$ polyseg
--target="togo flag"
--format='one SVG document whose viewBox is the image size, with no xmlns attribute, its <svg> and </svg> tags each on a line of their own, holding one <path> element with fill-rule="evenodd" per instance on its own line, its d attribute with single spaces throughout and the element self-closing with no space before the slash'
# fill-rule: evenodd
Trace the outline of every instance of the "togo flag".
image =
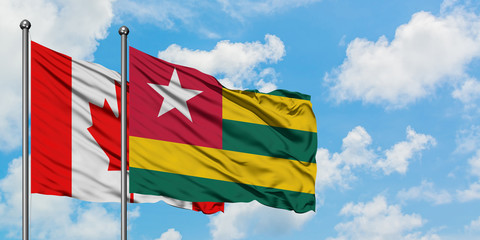
<svg viewBox="0 0 480 240">
<path fill-rule="evenodd" d="M 31 112 L 31 192 L 50 195 L 68 196 L 88 201 L 103 202 L 120 202 L 121 185 L 120 180 L 121 126 L 120 75 L 116 72 L 93 63 L 77 60 L 49 49 L 31 41 Z M 136 194 L 130 194 L 129 201 L 138 203 L 163 201 L 178 207 L 211 213 L 223 210 L 223 203 L 193 203 L 189 201 L 182 201 L 167 197 Z"/>
<path fill-rule="evenodd" d="M 194 69 L 166 62 L 130 47 L 130 173 L 130 192 L 152 195 L 161 195 L 187 201 L 238 202 L 248 202 L 255 200 L 265 205 L 277 208 L 292 210 L 299 213 L 315 210 L 315 188 L 316 166 L 315 157 L 317 145 L 316 123 L 309 96 L 300 93 L 278 90 L 266 94 L 255 91 L 242 91 L 223 88 L 215 78 Z"/>
</svg>

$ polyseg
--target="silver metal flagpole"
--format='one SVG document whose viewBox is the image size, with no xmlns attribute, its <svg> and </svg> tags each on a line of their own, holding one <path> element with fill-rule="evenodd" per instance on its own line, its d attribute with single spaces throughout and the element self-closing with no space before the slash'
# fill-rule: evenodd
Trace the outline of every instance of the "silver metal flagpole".
<svg viewBox="0 0 480 240">
<path fill-rule="evenodd" d="M 121 240 L 127 240 L 127 176 L 127 159 L 126 161 L 127 153 L 127 90 L 127 37 L 129 30 L 126 26 L 122 26 L 119 30 L 119 34 L 121 35 Z"/>
<path fill-rule="evenodd" d="M 29 203 L 30 199 L 29 187 L 30 183 L 29 172 L 29 158 L 28 154 L 29 150 L 29 134 L 28 130 L 29 120 L 29 49 L 29 30 L 32 24 L 27 20 L 21 20 L 20 27 L 22 30 L 22 141 L 23 139 L 22 148 L 22 196 L 23 194 L 22 203 L 22 236 L 23 240 L 29 240 Z"/>
</svg>

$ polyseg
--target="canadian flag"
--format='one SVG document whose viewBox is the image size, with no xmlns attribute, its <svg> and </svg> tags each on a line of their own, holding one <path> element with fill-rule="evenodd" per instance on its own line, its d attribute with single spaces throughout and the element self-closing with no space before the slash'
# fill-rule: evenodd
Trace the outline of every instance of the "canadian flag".
<svg viewBox="0 0 480 240">
<path fill-rule="evenodd" d="M 120 202 L 120 148 L 121 144 L 120 103 L 120 75 L 116 72 L 108 69 L 100 65 L 79 60 L 74 60 L 70 57 L 52 50 L 32 41 L 31 48 L 31 192 L 50 195 L 68 196 L 87 201 L 104 202 Z M 164 201 L 169 204 L 177 207 L 201 211 L 208 214 L 224 210 L 224 203 L 192 203 L 166 197 L 130 193 L 129 201 L 137 203 Z"/>
</svg>

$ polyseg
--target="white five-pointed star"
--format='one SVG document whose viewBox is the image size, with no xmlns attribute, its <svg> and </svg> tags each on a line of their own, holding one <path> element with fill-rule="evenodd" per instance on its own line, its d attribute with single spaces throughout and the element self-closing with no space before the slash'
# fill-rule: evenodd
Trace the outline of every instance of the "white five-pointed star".
<svg viewBox="0 0 480 240">
<path fill-rule="evenodd" d="M 161 85 L 149 83 L 147 84 L 151 87 L 163 97 L 164 99 L 159 112 L 158 117 L 166 113 L 175 108 L 181 113 L 188 119 L 192 122 L 192 119 L 187 105 L 187 101 L 192 98 L 201 93 L 202 91 L 190 89 L 182 88 L 180 82 L 176 69 L 174 69 L 171 79 L 168 85 Z"/>
</svg>

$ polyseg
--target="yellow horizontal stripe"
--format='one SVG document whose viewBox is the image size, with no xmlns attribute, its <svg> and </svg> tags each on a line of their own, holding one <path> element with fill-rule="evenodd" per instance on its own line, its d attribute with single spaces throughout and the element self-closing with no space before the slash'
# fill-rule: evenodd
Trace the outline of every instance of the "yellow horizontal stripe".
<svg viewBox="0 0 480 240">
<path fill-rule="evenodd" d="M 166 172 L 224 181 L 240 183 L 292 191 L 315 194 L 315 188 L 316 164 L 291 160 L 231 151 L 163 141 L 129 136 L 130 152 L 130 167 Z"/>
<path fill-rule="evenodd" d="M 314 132 L 317 130 L 315 117 L 312 110 L 312 106 L 310 101 L 306 100 L 271 95 L 253 92 L 224 89 L 223 90 L 223 119 L 239 121 L 285 128 Z"/>
</svg>

